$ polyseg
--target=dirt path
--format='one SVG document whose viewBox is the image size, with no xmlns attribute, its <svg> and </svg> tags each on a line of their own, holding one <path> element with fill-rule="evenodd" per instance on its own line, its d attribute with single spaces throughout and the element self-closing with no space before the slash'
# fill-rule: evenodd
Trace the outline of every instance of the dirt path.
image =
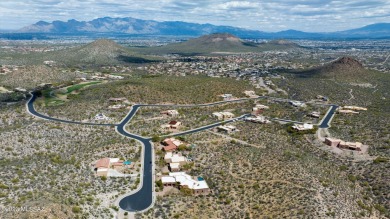
<svg viewBox="0 0 390 219">
<path fill-rule="evenodd" d="M 386 59 L 382 62 L 382 65 L 384 65 L 387 61 L 389 59 L 390 55 L 388 55 Z"/>
<path fill-rule="evenodd" d="M 160 120 L 165 118 L 162 116 L 159 117 L 156 117 L 144 119 L 141 119 L 133 120 L 134 122 L 145 121 Z"/>
<path fill-rule="evenodd" d="M 355 98 L 352 92 L 353 92 L 353 89 L 350 89 L 349 93 L 351 97 L 350 98 L 349 100 L 355 99 Z"/>
<path fill-rule="evenodd" d="M 325 137 L 331 137 L 331 135 L 328 130 L 328 128 L 319 128 L 317 131 L 317 139 L 318 139 L 322 142 L 326 141 L 325 140 Z"/>
<path fill-rule="evenodd" d="M 264 82 L 263 77 L 260 77 L 259 80 L 258 86 L 263 88 L 267 90 L 268 94 L 276 93 L 276 91 L 267 86 Z"/>
</svg>

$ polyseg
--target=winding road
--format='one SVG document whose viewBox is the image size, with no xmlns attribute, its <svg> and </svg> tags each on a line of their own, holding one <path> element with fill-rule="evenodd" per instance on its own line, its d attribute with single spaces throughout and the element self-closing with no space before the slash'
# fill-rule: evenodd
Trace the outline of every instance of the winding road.
<svg viewBox="0 0 390 219">
<path fill-rule="evenodd" d="M 60 122 L 73 124 L 86 125 L 106 126 L 115 126 L 118 124 L 109 124 L 91 123 L 86 123 L 74 121 L 60 119 L 51 117 L 38 113 L 35 109 L 33 104 L 37 98 L 37 95 L 32 93 L 30 93 L 31 97 L 30 98 L 26 104 L 27 111 L 32 115 L 38 117 L 42 119 Z"/>
<path fill-rule="evenodd" d="M 246 98 L 202 104 L 183 105 L 175 104 L 136 104 L 132 106 L 129 112 L 123 120 L 118 124 L 83 123 L 83 122 L 72 121 L 49 117 L 36 111 L 34 107 L 34 102 L 37 98 L 37 94 L 31 93 L 31 97 L 26 104 L 26 108 L 29 113 L 34 116 L 47 120 L 72 124 L 99 126 L 110 126 L 115 127 L 116 132 L 126 137 L 134 139 L 140 142 L 143 146 L 141 155 L 143 160 L 141 177 L 140 181 L 140 185 L 137 190 L 125 195 L 119 202 L 120 208 L 126 211 L 135 212 L 139 212 L 144 211 L 153 206 L 154 200 L 153 191 L 154 193 L 154 170 L 153 166 L 154 162 L 154 157 L 153 146 L 150 138 L 146 138 L 138 135 L 127 132 L 125 129 L 126 124 L 134 117 L 140 107 L 147 106 L 155 106 L 159 107 L 163 106 L 178 107 L 189 107 L 210 106 L 227 103 L 266 98 L 282 101 L 289 101 L 288 99 L 276 98 L 262 96 L 255 98 Z M 194 133 L 209 129 L 225 123 L 233 122 L 244 118 L 249 115 L 247 114 L 241 116 L 209 125 L 182 132 L 168 135 L 161 137 L 176 136 Z M 336 105 L 331 105 L 331 107 L 318 126 L 321 128 L 327 128 L 338 106 Z"/>
<path fill-rule="evenodd" d="M 141 153 L 143 156 L 143 164 L 142 166 L 143 170 L 143 174 L 141 174 L 141 180 L 140 178 L 141 187 L 132 194 L 127 196 L 120 200 L 119 205 L 121 209 L 128 211 L 142 211 L 149 208 L 153 205 L 153 193 L 154 189 L 153 184 L 153 165 L 154 161 L 153 156 L 153 146 L 149 138 L 145 138 L 128 132 L 125 130 L 125 126 L 134 116 L 139 109 L 140 105 L 133 105 L 130 111 L 127 115 L 116 128 L 117 132 L 122 135 L 136 140 L 143 144 L 143 153 Z"/>
</svg>

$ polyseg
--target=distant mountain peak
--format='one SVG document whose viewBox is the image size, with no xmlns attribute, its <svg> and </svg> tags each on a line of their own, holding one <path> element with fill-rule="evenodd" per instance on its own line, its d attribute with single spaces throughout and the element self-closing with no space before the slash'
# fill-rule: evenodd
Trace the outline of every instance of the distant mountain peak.
<svg viewBox="0 0 390 219">
<path fill-rule="evenodd" d="M 311 69 L 306 70 L 298 74 L 302 77 L 330 78 L 334 79 L 338 81 L 357 82 L 362 82 L 367 80 L 370 76 L 370 70 L 366 69 L 359 61 L 351 57 L 341 57 L 336 60 L 330 63 L 320 66 L 315 67 Z"/>
<path fill-rule="evenodd" d="M 126 49 L 115 42 L 111 40 L 105 39 L 98 39 L 86 45 L 82 48 L 82 50 L 95 55 L 100 54 L 104 54 L 108 56 L 117 56 L 123 53 L 126 53 Z"/>
<path fill-rule="evenodd" d="M 91 46 L 106 47 L 120 47 L 115 41 L 107 39 L 98 39 L 90 43 Z"/>
<path fill-rule="evenodd" d="M 40 26 L 47 25 L 51 24 L 45 21 L 38 21 L 36 24 L 36 25 Z"/>
<path fill-rule="evenodd" d="M 217 42 L 224 41 L 237 42 L 241 42 L 242 40 L 236 36 L 228 33 L 214 33 L 212 34 L 203 36 L 198 39 L 207 42 Z"/>
<path fill-rule="evenodd" d="M 343 65 L 349 67 L 360 68 L 364 68 L 362 64 L 357 60 L 350 57 L 342 57 L 332 63 L 332 65 L 336 66 L 339 65 Z"/>
</svg>

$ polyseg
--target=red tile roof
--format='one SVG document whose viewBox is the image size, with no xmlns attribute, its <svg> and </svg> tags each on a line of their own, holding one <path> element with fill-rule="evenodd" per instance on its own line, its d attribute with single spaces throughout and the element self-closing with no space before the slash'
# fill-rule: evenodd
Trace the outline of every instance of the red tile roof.
<svg viewBox="0 0 390 219">
<path fill-rule="evenodd" d="M 164 145 L 164 150 L 166 151 L 170 151 L 178 149 L 177 148 L 177 146 L 170 140 L 166 140 L 163 142 L 167 145 L 165 147 Z"/>
<path fill-rule="evenodd" d="M 103 158 L 99 160 L 98 160 L 95 165 L 95 168 L 109 168 L 110 160 L 109 158 Z"/>
<path fill-rule="evenodd" d="M 174 120 L 169 122 L 170 125 L 174 125 L 177 124 L 177 121 Z"/>
<path fill-rule="evenodd" d="M 178 149 L 177 148 L 177 146 L 175 145 L 167 145 L 169 146 L 165 146 L 164 149 L 166 151 L 170 151 Z"/>
</svg>

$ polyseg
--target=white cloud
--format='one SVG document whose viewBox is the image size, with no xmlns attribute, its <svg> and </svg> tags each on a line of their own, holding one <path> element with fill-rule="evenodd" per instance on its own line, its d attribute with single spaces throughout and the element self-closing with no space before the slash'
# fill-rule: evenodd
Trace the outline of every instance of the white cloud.
<svg viewBox="0 0 390 219">
<path fill-rule="evenodd" d="M 219 8 L 224 10 L 237 9 L 256 9 L 259 5 L 258 3 L 245 1 L 231 1 L 229 2 L 223 3 L 218 5 L 217 8 Z"/>
<path fill-rule="evenodd" d="M 346 1 L 336 0 L 246 0 L 242 1 L 226 0 L 134 0 L 128 1 L 118 0 L 0 0 L 0 29 L 17 29 L 41 20 L 49 21 L 74 19 L 81 20 L 91 20 L 98 17 L 130 17 L 153 20 L 175 20 L 202 23 L 210 23 L 220 25 L 229 25 L 268 31 L 276 31 L 284 29 L 294 29 L 306 31 L 333 31 L 359 27 L 365 25 L 378 22 L 388 22 L 390 14 L 390 0 L 350 0 Z"/>
</svg>

